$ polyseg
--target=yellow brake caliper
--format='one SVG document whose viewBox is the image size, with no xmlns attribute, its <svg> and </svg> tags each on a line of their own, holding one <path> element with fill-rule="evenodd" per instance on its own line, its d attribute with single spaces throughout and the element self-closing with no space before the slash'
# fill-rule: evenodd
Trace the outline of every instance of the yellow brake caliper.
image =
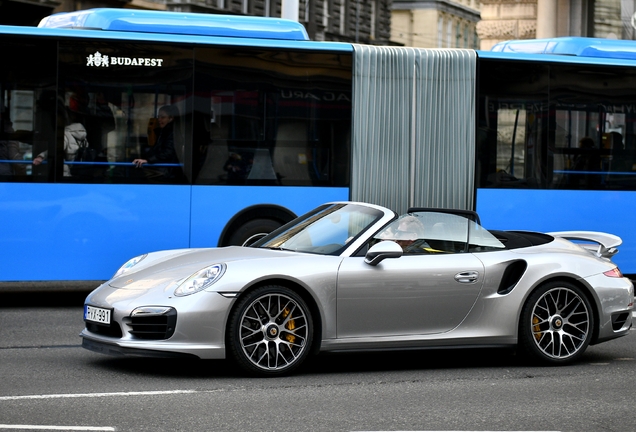
<svg viewBox="0 0 636 432">
<path fill-rule="evenodd" d="M 538 342 L 541 338 L 542 336 L 542 334 L 540 331 L 540 326 L 538 325 L 539 321 L 539 317 L 535 316 L 533 318 L 533 331 L 535 332 L 534 335 L 535 338 Z"/>
<path fill-rule="evenodd" d="M 288 330 L 293 331 L 295 328 L 295 319 L 291 319 L 286 323 L 285 328 Z M 296 338 L 293 334 L 288 333 L 285 335 L 285 339 L 290 343 L 294 343 Z M 287 308 L 286 307 L 283 311 L 283 318 L 286 318 L 289 314 L 291 309 Z"/>
</svg>

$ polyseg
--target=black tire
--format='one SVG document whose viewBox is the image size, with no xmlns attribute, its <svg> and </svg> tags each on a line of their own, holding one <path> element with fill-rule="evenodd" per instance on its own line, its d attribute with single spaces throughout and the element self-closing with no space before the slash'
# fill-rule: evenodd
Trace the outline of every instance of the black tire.
<svg viewBox="0 0 636 432">
<path fill-rule="evenodd" d="M 245 371 L 252 375 L 273 377 L 288 374 L 299 367 L 310 353 L 313 336 L 313 323 L 310 311 L 301 297 L 291 290 L 285 287 L 272 285 L 261 287 L 240 297 L 229 318 L 226 341 L 229 358 L 233 360 Z"/>
<path fill-rule="evenodd" d="M 268 234 L 281 226 L 282 224 L 276 220 L 268 219 L 255 219 L 247 222 L 234 231 L 230 237 L 229 241 L 229 245 L 242 245 L 251 237 L 257 234 L 265 233 Z"/>
<path fill-rule="evenodd" d="M 545 364 L 559 365 L 570 363 L 581 357 L 591 341 L 595 326 L 593 310 L 589 300 L 584 292 L 579 287 L 567 282 L 554 281 L 544 284 L 535 290 L 527 300 L 521 312 L 519 334 L 519 344 L 522 352 L 526 354 L 532 359 Z"/>
</svg>

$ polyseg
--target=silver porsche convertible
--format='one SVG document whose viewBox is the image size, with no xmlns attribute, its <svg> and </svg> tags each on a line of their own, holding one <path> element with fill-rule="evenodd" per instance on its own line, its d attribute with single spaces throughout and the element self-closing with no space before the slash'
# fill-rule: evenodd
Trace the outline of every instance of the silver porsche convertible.
<svg viewBox="0 0 636 432">
<path fill-rule="evenodd" d="M 614 235 L 596 232 L 563 232 L 547 234 L 521 231 L 490 231 L 481 227 L 477 213 L 457 210 L 413 208 L 401 216 L 386 208 L 363 203 L 341 202 L 325 204 L 247 245 L 218 248 L 170 250 L 143 254 L 125 263 L 112 278 L 88 295 L 84 308 L 83 347 L 104 354 L 165 357 L 192 356 L 207 359 L 229 358 L 251 374 L 273 376 L 291 373 L 312 353 L 331 351 L 389 350 L 456 347 L 516 347 L 531 359 L 548 364 L 562 364 L 579 359 L 589 345 L 626 335 L 632 325 L 633 285 L 610 260 L 622 241 Z"/>
</svg>

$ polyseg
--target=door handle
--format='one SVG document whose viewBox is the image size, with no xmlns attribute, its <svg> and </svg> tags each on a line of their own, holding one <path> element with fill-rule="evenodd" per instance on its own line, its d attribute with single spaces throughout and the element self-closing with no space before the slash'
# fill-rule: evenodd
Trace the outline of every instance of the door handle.
<svg viewBox="0 0 636 432">
<path fill-rule="evenodd" d="M 460 283 L 473 283 L 477 281 L 479 277 L 479 272 L 475 271 L 466 271 L 458 273 L 454 276 L 455 280 Z"/>
</svg>

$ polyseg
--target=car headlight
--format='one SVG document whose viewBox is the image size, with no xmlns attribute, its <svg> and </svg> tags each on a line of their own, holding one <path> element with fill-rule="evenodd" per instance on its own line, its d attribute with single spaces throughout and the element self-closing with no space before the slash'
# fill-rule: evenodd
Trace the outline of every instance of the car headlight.
<svg viewBox="0 0 636 432">
<path fill-rule="evenodd" d="M 203 290 L 209 287 L 222 277 L 226 268 L 225 264 L 214 264 L 203 269 L 195 273 L 183 281 L 175 290 L 174 295 L 179 296 L 186 296 Z"/>
<path fill-rule="evenodd" d="M 128 271 L 133 267 L 139 263 L 141 261 L 148 255 L 144 254 L 133 258 L 129 260 L 123 265 L 122 265 L 112 278 L 113 279 L 120 276 Z"/>
</svg>

